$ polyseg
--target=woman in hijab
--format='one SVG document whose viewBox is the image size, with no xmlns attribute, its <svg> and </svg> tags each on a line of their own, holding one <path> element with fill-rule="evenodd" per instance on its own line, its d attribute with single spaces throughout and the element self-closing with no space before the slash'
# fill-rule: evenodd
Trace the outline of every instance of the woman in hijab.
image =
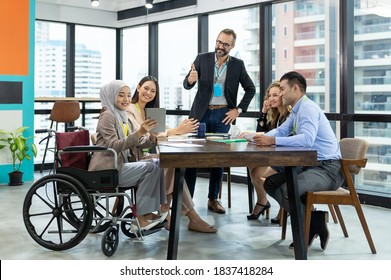
<svg viewBox="0 0 391 280">
<path fill-rule="evenodd" d="M 111 148 L 117 152 L 118 158 L 119 187 L 128 187 L 137 185 L 136 200 L 137 217 L 142 230 L 148 230 L 165 220 L 168 212 L 162 214 L 154 220 L 149 220 L 152 213 L 160 210 L 160 205 L 166 203 L 166 197 L 163 171 L 153 160 L 145 161 L 138 161 L 132 150 L 138 147 L 145 148 L 155 146 L 157 136 L 148 132 L 157 126 L 156 121 L 149 119 L 139 125 L 128 119 L 126 110 L 130 103 L 131 99 L 130 87 L 123 81 L 119 80 L 115 80 L 103 86 L 100 91 L 101 104 L 104 109 L 100 114 L 96 133 L 96 145 Z M 92 158 L 89 166 L 89 170 L 97 170 L 112 169 L 114 157 L 112 153 L 108 152 L 96 152 Z"/>
</svg>

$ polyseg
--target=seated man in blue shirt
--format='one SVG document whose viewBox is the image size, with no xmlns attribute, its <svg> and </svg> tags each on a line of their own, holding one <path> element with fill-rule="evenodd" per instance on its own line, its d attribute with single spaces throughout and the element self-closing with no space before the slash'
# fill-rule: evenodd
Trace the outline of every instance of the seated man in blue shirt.
<svg viewBox="0 0 391 280">
<path fill-rule="evenodd" d="M 255 135 L 254 140 L 257 145 L 266 145 L 291 146 L 312 148 L 317 150 L 318 165 L 311 167 L 301 167 L 297 168 L 299 194 L 302 198 L 308 191 L 319 191 L 334 190 L 342 185 L 344 178 L 340 164 L 341 154 L 339 144 L 327 118 L 319 106 L 306 96 L 306 88 L 307 86 L 305 78 L 299 73 L 293 71 L 285 74 L 280 78 L 280 83 L 283 105 L 292 105 L 292 111 L 290 117 L 280 126 L 263 135 Z M 281 206 L 289 211 L 289 206 L 284 172 L 280 172 L 267 178 L 264 185 L 265 191 L 277 201 Z M 320 236 L 321 249 L 325 250 L 329 237 L 326 221 L 326 216 L 327 212 L 321 211 L 313 211 L 311 217 L 309 244 L 310 246 L 315 237 Z M 301 203 L 304 211 L 305 204 Z"/>
</svg>

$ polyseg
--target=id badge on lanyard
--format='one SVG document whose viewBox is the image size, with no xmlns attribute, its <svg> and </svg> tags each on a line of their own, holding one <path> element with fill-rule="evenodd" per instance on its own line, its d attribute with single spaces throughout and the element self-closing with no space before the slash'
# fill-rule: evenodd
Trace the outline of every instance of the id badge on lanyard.
<svg viewBox="0 0 391 280">
<path fill-rule="evenodd" d="M 223 95 L 222 90 L 222 85 L 219 83 L 215 83 L 214 86 L 214 96 L 217 97 L 221 97 Z"/>
<path fill-rule="evenodd" d="M 222 74 L 223 74 L 227 67 L 227 63 L 226 62 L 220 70 L 215 64 L 215 80 L 216 82 L 214 84 L 214 97 L 219 97 L 223 96 L 223 88 L 221 83 L 219 83 L 219 80 Z"/>
</svg>

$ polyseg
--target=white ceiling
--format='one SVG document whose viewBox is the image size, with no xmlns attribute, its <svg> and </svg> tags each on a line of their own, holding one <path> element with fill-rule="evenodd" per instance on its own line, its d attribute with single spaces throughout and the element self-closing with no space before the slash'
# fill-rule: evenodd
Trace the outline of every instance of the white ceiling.
<svg viewBox="0 0 391 280">
<path fill-rule="evenodd" d="M 91 0 L 36 0 L 36 2 L 40 2 L 44 3 L 55 4 L 63 6 L 67 6 L 83 8 L 87 8 L 106 11 L 117 12 L 123 10 L 144 6 L 146 0 L 99 0 L 100 4 L 98 7 L 91 7 Z M 168 1 L 170 0 L 154 0 L 154 3 L 158 3 Z"/>
</svg>

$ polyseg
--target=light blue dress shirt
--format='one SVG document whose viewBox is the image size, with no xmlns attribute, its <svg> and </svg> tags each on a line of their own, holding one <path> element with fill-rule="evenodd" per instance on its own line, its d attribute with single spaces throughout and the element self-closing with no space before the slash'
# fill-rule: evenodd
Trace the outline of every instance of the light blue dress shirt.
<svg viewBox="0 0 391 280">
<path fill-rule="evenodd" d="M 327 118 L 319 106 L 305 95 L 303 95 L 293 108 L 291 113 L 287 120 L 280 126 L 268 132 L 264 135 L 275 137 L 275 142 L 277 146 L 289 146 L 313 148 L 317 150 L 317 156 L 318 160 L 341 159 L 341 154 L 339 144 Z"/>
</svg>

